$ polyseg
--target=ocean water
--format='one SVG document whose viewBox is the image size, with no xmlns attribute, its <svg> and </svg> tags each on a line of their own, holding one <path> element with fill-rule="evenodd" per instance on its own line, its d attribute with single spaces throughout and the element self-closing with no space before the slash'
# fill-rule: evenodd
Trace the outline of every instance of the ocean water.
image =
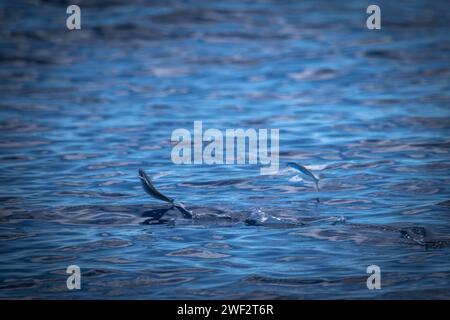
<svg viewBox="0 0 450 320">
<path fill-rule="evenodd" d="M 366 29 L 368 1 L 126 1 L 78 1 L 82 14 L 82 30 L 66 30 L 66 1 L 1 1 L 0 7 L 0 298 L 93 299 L 450 299 L 450 13 L 448 1 L 376 1 L 381 8 L 381 30 Z M 280 169 L 277 175 L 260 175 L 260 165 L 175 165 L 171 160 L 173 129 L 184 128 L 192 131 L 194 120 L 203 121 L 204 128 L 280 129 Z M 194 214 L 193 220 L 144 193 L 136 172 L 143 167 L 160 191 L 184 203 Z M 311 182 L 285 167 L 288 162 L 303 164 L 321 179 L 319 193 Z M 81 267 L 81 290 L 67 290 L 68 265 Z M 366 285 L 369 265 L 380 266 L 381 290 L 369 290 Z"/>
</svg>

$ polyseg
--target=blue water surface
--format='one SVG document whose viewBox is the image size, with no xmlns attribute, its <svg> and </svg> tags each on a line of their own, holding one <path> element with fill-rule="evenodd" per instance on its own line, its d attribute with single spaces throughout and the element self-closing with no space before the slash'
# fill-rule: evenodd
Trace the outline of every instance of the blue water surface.
<svg viewBox="0 0 450 320">
<path fill-rule="evenodd" d="M 82 14 L 82 30 L 66 30 L 66 1 L 1 1 L 0 6 L 0 298 L 99 299 L 360 299 L 450 299 L 450 13 L 448 1 L 376 1 L 381 8 L 382 30 L 366 29 L 367 9 L 372 1 L 121 1 L 109 0 L 78 1 Z M 175 165 L 171 160 L 173 129 L 184 128 L 192 131 L 195 120 L 202 121 L 204 128 L 280 129 L 280 171 L 273 175 L 260 175 L 260 165 Z M 184 203 L 196 216 L 189 220 L 164 203 L 146 195 L 137 176 L 138 168 L 145 168 L 160 191 Z M 319 193 L 307 178 L 285 168 L 288 161 L 305 165 L 321 179 Z M 369 290 L 366 285 L 368 265 L 378 265 L 381 270 L 381 290 Z M 81 267 L 81 290 L 68 290 L 66 283 L 68 265 Z"/>
</svg>

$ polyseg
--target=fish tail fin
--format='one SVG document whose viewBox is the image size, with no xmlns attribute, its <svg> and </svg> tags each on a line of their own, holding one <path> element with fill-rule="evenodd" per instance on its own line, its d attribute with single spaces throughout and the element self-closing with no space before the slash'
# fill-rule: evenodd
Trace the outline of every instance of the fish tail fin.
<svg viewBox="0 0 450 320">
<path fill-rule="evenodd" d="M 192 212 L 188 210 L 180 203 L 176 204 L 173 204 L 173 206 L 179 210 L 186 218 L 190 218 L 191 219 L 193 217 Z"/>
</svg>

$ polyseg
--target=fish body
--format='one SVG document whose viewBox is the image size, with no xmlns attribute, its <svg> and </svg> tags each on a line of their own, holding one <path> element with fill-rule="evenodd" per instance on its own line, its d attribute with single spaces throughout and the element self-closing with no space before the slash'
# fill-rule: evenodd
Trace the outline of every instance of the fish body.
<svg viewBox="0 0 450 320">
<path fill-rule="evenodd" d="M 313 173 L 303 166 L 293 162 L 290 162 L 286 165 L 302 173 L 307 176 L 314 181 L 314 182 L 316 186 L 316 189 L 318 192 L 319 188 L 318 186 L 319 180 Z"/>
<path fill-rule="evenodd" d="M 141 181 L 143 187 L 146 192 L 151 196 L 155 198 L 172 204 L 174 203 L 174 199 L 168 197 L 163 194 L 156 189 L 151 182 L 150 178 L 148 176 L 143 169 L 139 169 L 139 177 Z"/>
<path fill-rule="evenodd" d="M 192 218 L 192 212 L 185 208 L 183 204 L 181 203 L 175 203 L 175 200 L 166 196 L 157 190 L 153 185 L 150 179 L 143 169 L 139 169 L 139 177 L 142 183 L 142 185 L 145 191 L 151 196 L 157 199 L 170 203 L 173 207 L 178 209 L 184 216 L 188 218 Z"/>
</svg>

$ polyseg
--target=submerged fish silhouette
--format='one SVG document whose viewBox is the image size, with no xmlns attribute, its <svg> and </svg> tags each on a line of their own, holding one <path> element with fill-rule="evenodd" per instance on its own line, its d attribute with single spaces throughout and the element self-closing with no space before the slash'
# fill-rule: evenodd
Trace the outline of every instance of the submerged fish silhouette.
<svg viewBox="0 0 450 320">
<path fill-rule="evenodd" d="M 304 174 L 314 181 L 314 182 L 316 186 L 316 190 L 319 191 L 319 185 L 318 187 L 319 180 L 315 175 L 303 166 L 293 162 L 290 162 L 286 165 Z"/>
<path fill-rule="evenodd" d="M 152 184 L 150 179 L 143 169 L 139 169 L 139 177 L 142 183 L 143 189 L 151 196 L 159 200 L 161 200 L 169 203 L 173 205 L 172 206 L 176 208 L 181 212 L 188 218 L 192 218 L 192 212 L 186 209 L 182 203 L 176 203 L 174 202 L 175 200 L 166 196 L 157 190 Z"/>
</svg>

